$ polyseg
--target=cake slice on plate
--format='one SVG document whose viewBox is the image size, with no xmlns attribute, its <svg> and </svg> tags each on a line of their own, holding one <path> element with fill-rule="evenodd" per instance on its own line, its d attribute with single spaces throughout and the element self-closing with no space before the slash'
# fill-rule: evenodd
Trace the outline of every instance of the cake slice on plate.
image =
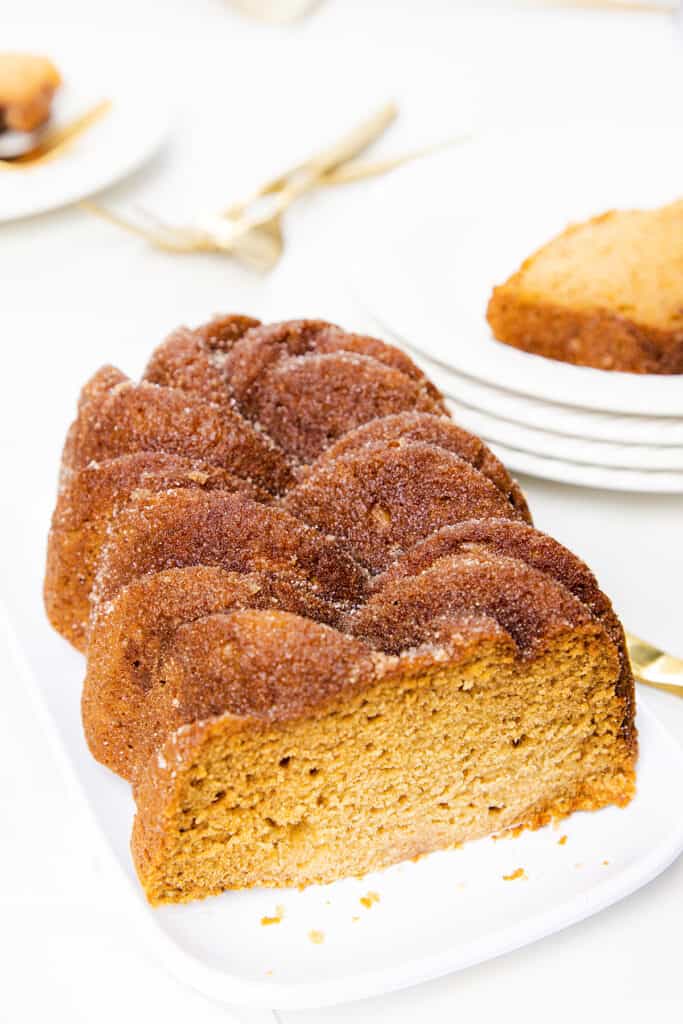
<svg viewBox="0 0 683 1024">
<path fill-rule="evenodd" d="M 529 257 L 505 283 L 494 288 L 486 316 L 497 340 L 531 353 L 579 365 L 636 373 L 661 374 L 683 374 L 683 199 L 656 210 L 611 211 L 580 224 L 572 225 Z"/>
</svg>

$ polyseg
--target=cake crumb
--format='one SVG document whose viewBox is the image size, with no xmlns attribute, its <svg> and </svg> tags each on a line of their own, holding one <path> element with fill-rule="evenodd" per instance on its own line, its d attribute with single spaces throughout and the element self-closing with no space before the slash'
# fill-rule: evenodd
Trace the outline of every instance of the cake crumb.
<svg viewBox="0 0 683 1024">
<path fill-rule="evenodd" d="M 371 908 L 373 904 L 380 901 L 380 897 L 378 893 L 374 891 L 369 891 L 366 895 L 360 898 L 360 902 L 363 906 L 367 908 Z"/>
<path fill-rule="evenodd" d="M 498 841 L 504 839 L 513 839 L 518 837 L 521 833 L 525 831 L 526 825 L 516 825 L 492 834 L 490 838 L 494 841 Z"/>
<path fill-rule="evenodd" d="M 610 862 L 606 859 L 602 861 L 602 865 L 604 866 L 608 866 Z"/>
<path fill-rule="evenodd" d="M 562 846 L 566 844 L 567 840 L 567 836 L 566 834 L 562 836 L 561 836 L 559 840 L 558 839 L 557 844 Z"/>
<path fill-rule="evenodd" d="M 502 876 L 504 880 L 513 880 L 522 879 L 527 880 L 528 878 L 524 869 L 520 867 L 508 875 L 504 875 Z"/>
<path fill-rule="evenodd" d="M 324 934 L 322 931 L 313 929 L 308 934 L 309 940 L 314 944 L 322 944 L 324 941 Z"/>
<path fill-rule="evenodd" d="M 353 916 L 352 918 L 352 922 L 358 922 L 360 919 L 360 917 L 358 916 Z"/>
<path fill-rule="evenodd" d="M 261 918 L 261 925 L 266 926 L 278 924 L 283 920 L 285 913 L 285 907 L 277 904 L 274 916 L 265 916 Z"/>
<path fill-rule="evenodd" d="M 271 969 L 267 970 L 266 969 L 265 973 L 267 976 L 271 976 L 273 974 L 273 970 Z"/>
</svg>

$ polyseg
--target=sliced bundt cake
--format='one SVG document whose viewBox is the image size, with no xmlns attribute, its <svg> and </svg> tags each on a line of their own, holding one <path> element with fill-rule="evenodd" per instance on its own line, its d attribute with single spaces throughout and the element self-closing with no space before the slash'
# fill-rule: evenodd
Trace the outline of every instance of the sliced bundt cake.
<svg viewBox="0 0 683 1024">
<path fill-rule="evenodd" d="M 485 445 L 452 422 L 439 393 L 402 351 L 316 320 L 264 326 L 247 317 L 227 315 L 194 330 L 180 329 L 155 351 L 140 385 L 108 366 L 86 384 L 65 446 L 59 495 L 49 542 L 45 597 L 52 624 L 88 656 L 82 703 L 85 732 L 94 757 L 132 782 L 137 805 L 132 845 L 137 870 L 151 902 L 183 901 L 247 885 L 302 885 L 359 873 L 499 830 L 537 825 L 572 811 L 626 803 L 633 793 L 636 750 L 632 681 L 620 623 L 586 565 L 556 542 L 534 529 L 522 491 Z"/>
</svg>

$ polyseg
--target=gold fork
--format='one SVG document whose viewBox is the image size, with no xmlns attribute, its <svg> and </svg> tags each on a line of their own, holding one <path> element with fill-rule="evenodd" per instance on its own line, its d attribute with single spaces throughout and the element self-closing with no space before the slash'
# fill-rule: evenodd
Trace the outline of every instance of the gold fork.
<svg viewBox="0 0 683 1024">
<path fill-rule="evenodd" d="M 669 655 L 652 645 L 627 632 L 626 637 L 628 650 L 634 675 L 637 680 L 649 686 L 683 697 L 683 660 Z"/>
<path fill-rule="evenodd" d="M 137 208 L 137 220 L 129 218 L 89 201 L 80 204 L 83 209 L 101 218 L 167 252 L 180 253 L 221 252 L 230 255 L 262 272 L 272 269 L 281 257 L 284 249 L 283 214 L 303 193 L 318 187 L 350 184 L 391 172 L 410 162 L 432 154 L 443 148 L 468 141 L 471 135 L 462 135 L 391 157 L 371 161 L 339 159 L 344 149 L 328 150 L 324 159 L 314 158 L 271 179 L 244 199 L 195 225 L 174 225 L 162 220 L 147 210 Z M 372 136 L 381 130 L 386 113 L 378 119 L 373 119 Z"/>
<path fill-rule="evenodd" d="M 130 219 L 91 202 L 81 204 L 82 208 L 149 242 L 159 249 L 177 253 L 218 252 L 228 253 L 262 271 L 270 270 L 280 259 L 284 246 L 282 219 L 285 212 L 300 196 L 318 186 L 321 178 L 355 157 L 385 132 L 399 112 L 394 102 L 386 104 L 333 144 L 270 180 L 241 202 L 196 224 L 183 225 L 167 223 L 145 210 L 138 210 L 138 221 Z"/>
</svg>

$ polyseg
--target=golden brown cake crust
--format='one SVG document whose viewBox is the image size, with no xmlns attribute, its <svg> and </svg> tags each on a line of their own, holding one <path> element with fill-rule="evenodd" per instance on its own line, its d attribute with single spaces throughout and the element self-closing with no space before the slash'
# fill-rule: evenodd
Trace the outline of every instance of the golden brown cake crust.
<svg viewBox="0 0 683 1024">
<path fill-rule="evenodd" d="M 160 664 L 180 627 L 220 612 L 224 613 L 243 608 L 278 608 L 329 626 L 341 625 L 340 609 L 303 586 L 296 575 L 269 572 L 237 573 L 202 565 L 169 569 L 138 578 L 120 590 L 112 600 L 99 606 L 90 630 L 87 668 L 82 701 L 84 729 L 91 751 L 98 760 L 126 778 L 132 778 L 138 765 L 145 762 L 171 727 L 161 711 L 168 713 L 167 674 Z M 187 714 L 183 721 L 199 717 L 199 708 Z"/>
<path fill-rule="evenodd" d="M 274 367 L 282 359 L 310 354 L 354 353 L 372 359 L 400 372 L 420 385 L 443 410 L 443 396 L 404 352 L 378 339 L 344 331 L 335 325 L 319 320 L 300 320 L 260 326 L 249 331 L 232 349 L 226 363 L 226 369 L 232 390 L 239 403 L 248 408 L 251 394 L 266 371 Z"/>
<path fill-rule="evenodd" d="M 621 669 L 617 690 L 624 702 L 623 733 L 629 742 L 635 743 L 633 720 L 635 712 L 635 690 L 623 628 L 608 598 L 600 589 L 593 574 L 583 561 L 552 538 L 523 523 L 490 519 L 468 521 L 443 528 L 412 548 L 385 572 L 370 581 L 371 592 L 379 592 L 386 586 L 411 576 L 417 576 L 443 559 L 461 553 L 494 553 L 516 559 L 560 583 L 584 604 L 607 631 L 619 651 Z"/>
<path fill-rule="evenodd" d="M 216 318 L 199 328 L 191 329 L 184 327 L 177 329 L 153 353 L 143 374 L 143 380 L 162 386 L 177 388 L 218 404 L 231 404 L 228 382 L 224 367 L 225 355 L 248 330 L 259 325 L 259 321 L 246 316 L 230 315 Z"/>
</svg>

